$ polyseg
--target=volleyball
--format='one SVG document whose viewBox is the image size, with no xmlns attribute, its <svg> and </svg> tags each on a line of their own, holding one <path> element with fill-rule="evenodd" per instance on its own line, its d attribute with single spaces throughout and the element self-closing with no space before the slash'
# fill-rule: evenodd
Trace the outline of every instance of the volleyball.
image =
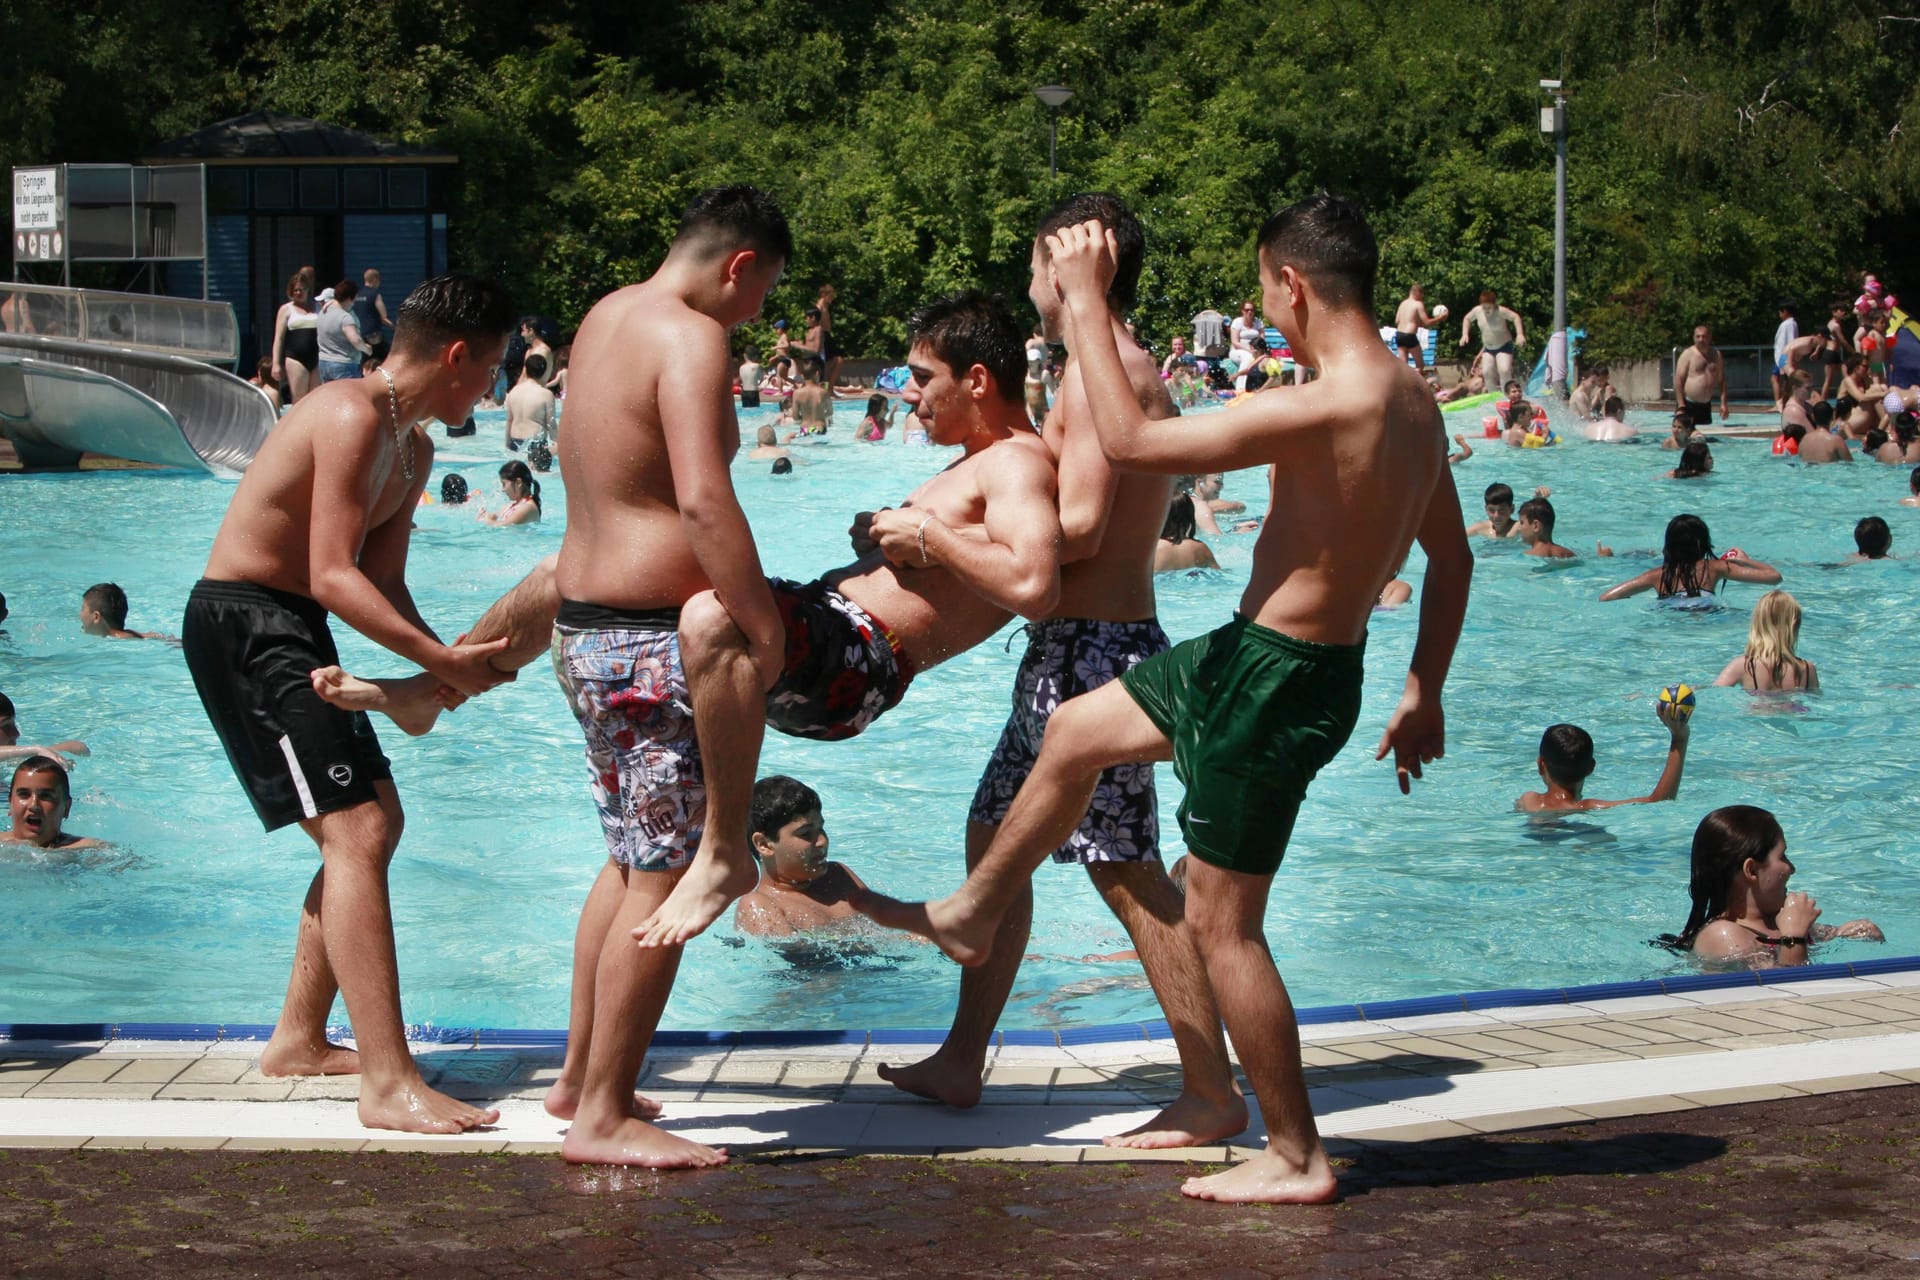
<svg viewBox="0 0 1920 1280">
<path fill-rule="evenodd" d="M 1449 314 L 1449 308 L 1444 304 L 1439 304 L 1430 314 L 1430 319 L 1437 321 L 1446 319 Z"/>
<path fill-rule="evenodd" d="M 1689 721 L 1696 708 L 1696 697 L 1692 687 L 1684 683 L 1666 686 L 1659 692 L 1657 701 L 1663 707 L 1673 707 L 1673 717 L 1682 722 Z"/>
</svg>

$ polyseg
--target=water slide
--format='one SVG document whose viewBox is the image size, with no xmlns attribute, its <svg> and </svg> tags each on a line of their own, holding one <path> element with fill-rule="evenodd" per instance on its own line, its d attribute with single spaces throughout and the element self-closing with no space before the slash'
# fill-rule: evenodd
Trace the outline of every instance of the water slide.
<svg viewBox="0 0 1920 1280">
<path fill-rule="evenodd" d="M 272 403 L 261 390 L 208 361 L 233 357 L 232 311 L 222 304 L 7 284 L 0 289 L 25 302 L 16 310 L 0 312 L 0 431 L 28 468 L 74 467 L 85 452 L 159 465 L 234 475 L 246 469 L 277 419 Z"/>
</svg>

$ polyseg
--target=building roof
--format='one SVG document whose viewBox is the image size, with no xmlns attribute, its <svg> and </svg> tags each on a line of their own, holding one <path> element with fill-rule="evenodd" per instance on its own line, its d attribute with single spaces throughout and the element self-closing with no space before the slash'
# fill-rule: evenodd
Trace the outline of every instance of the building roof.
<svg viewBox="0 0 1920 1280">
<path fill-rule="evenodd" d="M 457 159 L 451 153 L 387 141 L 369 134 L 320 121 L 270 112 L 254 112 L 212 124 L 197 131 L 153 145 L 145 161 L 203 161 L 208 163 L 315 162 L 371 162 L 452 163 Z"/>
</svg>

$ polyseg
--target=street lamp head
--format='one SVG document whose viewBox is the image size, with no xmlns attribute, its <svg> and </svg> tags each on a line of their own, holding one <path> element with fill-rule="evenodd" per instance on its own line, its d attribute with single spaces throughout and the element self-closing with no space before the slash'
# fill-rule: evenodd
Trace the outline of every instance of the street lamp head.
<svg viewBox="0 0 1920 1280">
<path fill-rule="evenodd" d="M 1074 96 L 1073 91 L 1065 86 L 1057 85 L 1043 85 L 1034 90 L 1035 96 L 1050 109 L 1058 109 Z"/>
</svg>

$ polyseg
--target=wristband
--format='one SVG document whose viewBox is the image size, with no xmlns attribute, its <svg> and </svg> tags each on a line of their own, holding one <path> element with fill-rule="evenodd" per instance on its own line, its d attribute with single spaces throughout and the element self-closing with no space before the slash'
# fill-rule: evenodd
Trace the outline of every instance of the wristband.
<svg viewBox="0 0 1920 1280">
<path fill-rule="evenodd" d="M 1787 935 L 1772 937 L 1761 935 L 1761 941 L 1773 946 L 1798 946 L 1805 947 L 1810 945 L 1810 935 L 1793 936 Z"/>
<path fill-rule="evenodd" d="M 922 567 L 930 567 L 925 536 L 925 529 L 934 517 L 931 513 L 922 520 L 916 531 Z"/>
</svg>

